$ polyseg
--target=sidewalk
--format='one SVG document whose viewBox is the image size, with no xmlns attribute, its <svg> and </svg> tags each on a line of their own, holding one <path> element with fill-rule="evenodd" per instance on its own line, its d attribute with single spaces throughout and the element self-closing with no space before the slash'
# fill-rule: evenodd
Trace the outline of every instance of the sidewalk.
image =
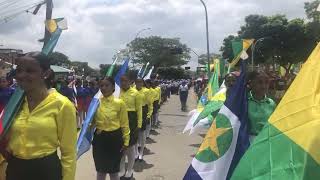
<svg viewBox="0 0 320 180">
<path fill-rule="evenodd" d="M 159 119 L 162 122 L 157 130 L 151 134 L 151 140 L 148 140 L 145 151 L 144 162 L 136 162 L 134 169 L 135 169 L 134 176 L 136 180 L 181 180 L 183 177 L 195 153 L 201 144 L 203 137 L 196 134 L 190 136 L 187 134 L 181 134 L 187 122 L 188 118 L 187 116 L 188 112 L 181 112 L 180 105 L 179 96 L 173 94 L 170 99 L 161 107 Z M 79 180 L 93 180 L 96 178 L 96 174 L 94 164 L 92 157 L 92 152 L 90 151 L 78 160 L 76 179 Z M 189 92 L 188 105 L 190 111 L 196 107 L 196 99 L 192 89 Z"/>
</svg>

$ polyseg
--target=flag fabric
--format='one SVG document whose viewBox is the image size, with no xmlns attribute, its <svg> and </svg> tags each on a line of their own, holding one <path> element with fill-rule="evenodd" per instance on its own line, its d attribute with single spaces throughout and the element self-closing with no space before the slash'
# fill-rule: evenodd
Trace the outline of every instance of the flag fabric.
<svg viewBox="0 0 320 180">
<path fill-rule="evenodd" d="M 115 68 L 115 65 L 118 59 L 118 56 L 113 62 L 110 67 L 109 67 L 107 72 L 106 75 L 107 76 L 111 77 Z"/>
<path fill-rule="evenodd" d="M 8 103 L 5 107 L 0 114 L 0 140 L 6 135 L 13 122 L 14 118 L 16 114 L 20 109 L 25 96 L 25 92 L 19 87 L 17 87 L 15 91 L 11 97 Z M 66 19 L 62 18 L 57 18 L 59 19 L 52 20 L 48 20 L 46 23 L 46 27 L 51 34 L 51 36 L 49 40 L 42 50 L 41 53 L 45 55 L 49 55 L 53 50 L 57 43 L 62 31 L 63 30 L 67 29 Z"/>
<path fill-rule="evenodd" d="M 77 145 L 77 159 L 79 159 L 81 155 L 82 155 L 89 150 L 91 146 L 91 142 L 92 142 L 95 129 L 95 127 L 91 127 L 90 129 L 90 125 L 92 121 L 96 111 L 98 109 L 100 102 L 99 100 L 102 95 L 101 91 L 99 90 L 98 92 L 91 101 L 84 121 L 83 122 L 79 137 L 78 136 Z"/>
<path fill-rule="evenodd" d="M 201 108 L 197 108 L 197 112 L 198 113 L 192 113 L 192 115 L 185 128 L 183 132 L 185 133 L 186 131 L 190 130 L 190 134 L 194 133 L 196 129 L 198 129 L 202 127 L 210 127 L 210 122 L 211 124 L 212 120 L 218 112 L 222 106 L 225 100 L 225 96 L 226 88 L 221 86 L 221 90 L 219 87 L 219 80 L 220 66 L 220 62 L 218 59 L 214 60 L 214 73 L 211 77 L 207 86 L 207 96 L 206 101 L 201 101 L 201 104 L 199 101 L 199 104 Z"/>
<path fill-rule="evenodd" d="M 154 66 L 151 66 L 153 67 L 149 70 L 148 74 L 144 77 L 144 80 L 151 79 L 151 75 L 154 69 Z"/>
<path fill-rule="evenodd" d="M 142 73 L 143 66 L 141 66 L 137 74 L 137 78 L 142 78 L 142 75 L 143 71 Z"/>
<path fill-rule="evenodd" d="M 148 67 L 150 63 L 148 62 L 145 67 L 141 77 L 145 77 L 144 76 Z"/>
<path fill-rule="evenodd" d="M 15 116 L 18 112 L 19 111 L 21 106 L 24 99 L 24 91 L 19 87 L 17 87 L 14 92 L 7 104 L 0 114 L 0 139 L 2 139 L 7 133 L 13 122 L 13 120 Z"/>
<path fill-rule="evenodd" d="M 213 98 L 212 100 L 207 103 L 209 104 L 207 104 L 199 115 L 194 122 L 190 130 L 190 135 L 196 132 L 197 132 L 198 129 L 204 128 L 209 129 L 213 121 L 217 115 L 224 103 L 226 99 L 226 93 L 227 89 L 224 84 L 223 84 L 220 89 Z"/>
<path fill-rule="evenodd" d="M 126 72 L 128 68 L 129 60 L 130 59 L 126 59 L 120 69 L 115 77 L 115 89 L 114 96 L 118 98 L 120 95 L 120 80 L 121 76 L 125 75 Z"/>
<path fill-rule="evenodd" d="M 223 105 L 208 131 L 206 136 L 184 177 L 184 180 L 224 180 L 229 178 L 235 166 L 248 147 L 249 145 L 249 137 L 247 133 L 247 105 L 246 82 L 245 78 L 246 74 L 246 66 L 244 61 L 242 64 L 242 71 L 240 76 L 234 85 L 230 90 L 230 94 Z"/>
<path fill-rule="evenodd" d="M 234 58 L 230 64 L 229 65 L 230 67 L 234 67 L 239 61 L 241 59 L 247 59 L 248 57 L 247 53 L 246 52 L 252 44 L 255 41 L 252 39 L 244 39 L 242 40 L 238 40 L 232 41 L 232 46 L 234 57 Z"/>
<path fill-rule="evenodd" d="M 42 51 L 43 54 L 47 55 L 51 53 L 56 45 L 60 36 L 62 32 L 62 31 L 67 29 L 67 22 L 65 18 L 58 18 L 56 19 L 51 19 L 46 21 L 46 29 L 51 33 L 49 41 L 46 44 L 43 48 Z"/>
<path fill-rule="evenodd" d="M 289 179 L 300 180 L 319 179 L 320 175 L 320 135 L 319 131 L 320 127 L 320 55 L 320 44 L 318 44 L 298 74 L 276 109 L 269 119 L 267 124 L 256 138 L 251 146 L 241 160 L 232 177 L 233 180 L 255 179 L 264 180 L 276 180 Z"/>
</svg>

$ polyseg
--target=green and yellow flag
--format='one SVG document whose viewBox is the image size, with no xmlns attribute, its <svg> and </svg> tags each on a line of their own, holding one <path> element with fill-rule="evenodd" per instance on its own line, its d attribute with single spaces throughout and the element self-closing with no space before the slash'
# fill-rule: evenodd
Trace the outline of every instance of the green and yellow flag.
<svg viewBox="0 0 320 180">
<path fill-rule="evenodd" d="M 244 39 L 242 40 L 237 40 L 232 42 L 232 46 L 234 57 L 234 58 L 230 64 L 228 65 L 231 67 L 235 66 L 239 61 L 241 59 L 248 59 L 244 57 L 241 56 L 247 55 L 246 52 L 252 44 L 254 41 L 254 39 Z"/>
<path fill-rule="evenodd" d="M 234 180 L 303 180 L 320 179 L 320 45 L 319 43 L 306 62 L 275 111 L 270 118 L 268 123 L 257 137 L 254 142 L 241 160 L 231 178 Z"/>
</svg>

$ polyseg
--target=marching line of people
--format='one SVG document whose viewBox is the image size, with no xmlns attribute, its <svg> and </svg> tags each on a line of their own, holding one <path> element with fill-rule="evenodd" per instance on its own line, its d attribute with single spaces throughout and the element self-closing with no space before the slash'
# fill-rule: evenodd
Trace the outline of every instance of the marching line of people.
<svg viewBox="0 0 320 180">
<path fill-rule="evenodd" d="M 104 180 L 108 174 L 111 180 L 126 179 L 132 179 L 134 175 L 133 168 L 134 164 L 144 161 L 144 152 L 146 145 L 146 141 L 150 136 L 150 131 L 155 130 L 159 124 L 159 113 L 160 105 L 170 97 L 171 91 L 168 87 L 168 82 L 154 80 L 132 79 L 122 75 L 120 85 L 121 90 L 119 98 L 114 97 L 115 83 L 113 77 L 105 77 L 97 81 L 93 81 L 89 83 L 73 79 L 54 82 L 54 73 L 50 68 L 49 58 L 38 53 L 29 53 L 17 59 L 16 79 L 18 84 L 27 94 L 8 134 L 0 144 L 1 159 L 0 170 L 0 179 L 15 180 L 21 179 L 34 180 L 74 180 L 76 169 L 76 144 L 78 132 L 86 115 L 90 101 L 95 93 L 100 89 L 103 95 L 100 100 L 100 105 L 95 114 L 92 125 L 96 127 L 92 144 L 92 153 L 97 174 L 97 180 Z M 10 87 L 6 77 L 0 77 L 0 111 L 3 110 L 10 97 L 14 92 L 14 86 Z"/>
</svg>

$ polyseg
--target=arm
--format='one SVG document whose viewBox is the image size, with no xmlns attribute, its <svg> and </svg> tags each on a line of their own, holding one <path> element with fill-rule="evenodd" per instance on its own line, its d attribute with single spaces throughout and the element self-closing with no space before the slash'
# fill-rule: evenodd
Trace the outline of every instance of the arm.
<svg viewBox="0 0 320 180">
<path fill-rule="evenodd" d="M 77 137 L 76 116 L 76 111 L 73 104 L 72 103 L 68 101 L 63 104 L 58 115 L 56 120 L 57 122 L 58 133 L 58 137 L 60 144 L 61 156 L 61 160 L 62 170 L 63 180 L 74 180 L 75 178 L 76 162 L 76 147 Z"/>
<path fill-rule="evenodd" d="M 124 143 L 124 146 L 128 146 L 129 144 L 130 135 L 129 137 L 130 132 L 129 125 L 128 114 L 127 112 L 125 103 L 122 101 L 120 104 L 120 125 L 122 132 L 123 139 Z"/>
<path fill-rule="evenodd" d="M 148 112 L 147 117 L 149 120 L 152 116 L 153 110 L 153 102 L 152 93 L 149 89 L 148 97 L 146 97 L 148 102 L 147 101 L 148 105 L 147 103 L 148 107 Z"/>
<path fill-rule="evenodd" d="M 135 105 L 137 114 L 138 118 L 137 116 L 138 124 L 138 128 L 141 128 L 142 126 L 142 109 L 143 99 L 139 93 L 138 92 L 135 98 L 135 103 L 136 103 Z"/>
<path fill-rule="evenodd" d="M 159 94 L 158 93 L 159 99 L 159 106 L 161 103 L 161 88 L 159 86 L 159 90 L 158 92 Z"/>
</svg>

